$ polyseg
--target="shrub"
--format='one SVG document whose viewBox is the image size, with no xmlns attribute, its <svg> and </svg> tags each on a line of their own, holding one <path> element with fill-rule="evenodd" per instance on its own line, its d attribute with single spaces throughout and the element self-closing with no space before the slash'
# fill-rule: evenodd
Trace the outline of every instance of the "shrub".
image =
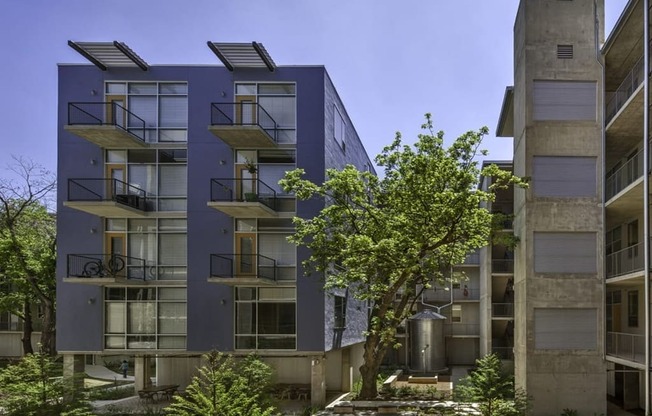
<svg viewBox="0 0 652 416">
<path fill-rule="evenodd" d="M 271 416 L 275 409 L 270 405 L 267 393 L 271 385 L 272 372 L 269 366 L 254 356 L 250 356 L 237 363 L 231 356 L 214 351 L 204 355 L 207 364 L 199 369 L 199 375 L 194 377 L 191 383 L 186 389 L 186 395 L 173 396 L 174 402 L 166 409 L 169 413 L 180 416 L 206 415 L 235 416 L 245 415 L 254 416 Z"/>
</svg>

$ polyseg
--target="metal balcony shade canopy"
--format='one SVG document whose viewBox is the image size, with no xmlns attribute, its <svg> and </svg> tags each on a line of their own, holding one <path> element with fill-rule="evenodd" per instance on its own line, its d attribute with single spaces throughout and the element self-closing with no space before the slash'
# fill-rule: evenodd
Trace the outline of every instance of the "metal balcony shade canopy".
<svg viewBox="0 0 652 416">
<path fill-rule="evenodd" d="M 145 71 L 149 70 L 148 64 L 124 43 L 116 41 L 110 42 L 76 42 L 68 40 L 68 45 L 79 53 L 103 71 L 113 67 L 137 67 Z"/>
<path fill-rule="evenodd" d="M 220 43 L 208 41 L 207 45 L 216 55 L 230 72 L 237 68 L 266 68 L 271 72 L 275 71 L 276 65 L 262 44 L 256 42 L 248 43 Z"/>
</svg>

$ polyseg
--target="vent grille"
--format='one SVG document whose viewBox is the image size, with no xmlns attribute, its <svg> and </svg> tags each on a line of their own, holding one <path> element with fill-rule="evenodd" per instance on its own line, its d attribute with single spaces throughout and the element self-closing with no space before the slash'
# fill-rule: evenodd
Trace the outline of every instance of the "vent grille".
<svg viewBox="0 0 652 416">
<path fill-rule="evenodd" d="M 573 59 L 573 45 L 557 45 L 557 58 L 560 59 Z"/>
</svg>

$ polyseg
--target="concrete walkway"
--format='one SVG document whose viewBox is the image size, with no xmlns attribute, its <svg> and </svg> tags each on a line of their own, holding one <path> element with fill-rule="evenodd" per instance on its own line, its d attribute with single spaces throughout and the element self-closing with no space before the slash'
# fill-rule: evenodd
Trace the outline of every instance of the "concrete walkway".
<svg viewBox="0 0 652 416">
<path fill-rule="evenodd" d="M 642 415 L 645 413 L 642 410 L 638 412 L 634 413 L 629 412 L 621 408 L 616 404 L 609 401 L 607 403 L 607 415 L 610 416 L 633 416 Z"/>
<path fill-rule="evenodd" d="M 85 365 L 85 372 L 89 377 L 98 379 L 103 380 L 108 380 L 113 381 L 117 380 L 122 381 L 134 381 L 134 376 L 128 376 L 124 379 L 122 375 L 111 370 L 106 367 L 97 365 Z"/>
</svg>

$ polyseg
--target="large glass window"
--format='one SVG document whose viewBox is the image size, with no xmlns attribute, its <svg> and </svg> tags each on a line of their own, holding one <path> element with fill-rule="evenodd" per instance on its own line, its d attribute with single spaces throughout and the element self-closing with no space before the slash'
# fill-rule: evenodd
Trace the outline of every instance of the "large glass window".
<svg viewBox="0 0 652 416">
<path fill-rule="evenodd" d="M 106 171 L 119 171 L 123 181 L 129 184 L 131 192 L 139 189 L 147 192 L 147 199 L 145 203 L 149 211 L 185 211 L 187 198 L 187 149 L 147 149 L 145 150 L 108 150 L 106 154 Z"/>
<path fill-rule="evenodd" d="M 259 104 L 261 108 L 273 118 L 277 126 L 277 142 L 285 144 L 296 142 L 296 85 L 292 83 L 275 84 L 271 83 L 250 83 L 242 84 L 240 83 L 235 85 L 236 95 L 236 101 L 240 102 L 243 97 L 253 100 Z"/>
<path fill-rule="evenodd" d="M 126 241 L 126 252 L 129 257 L 127 263 L 129 271 L 128 276 L 134 279 L 157 280 L 187 280 L 187 219 L 168 219 L 162 218 L 160 219 L 107 219 L 105 230 L 107 237 L 124 236 Z"/>
<path fill-rule="evenodd" d="M 106 100 L 118 100 L 125 104 L 129 112 L 128 123 L 128 130 L 137 135 L 142 135 L 143 121 L 145 125 L 145 142 L 187 142 L 188 108 L 187 84 L 171 82 L 108 82 L 106 86 Z"/>
<path fill-rule="evenodd" d="M 186 340 L 186 288 L 105 288 L 105 349 L 184 349 Z"/>
<path fill-rule="evenodd" d="M 276 210 L 286 212 L 294 212 L 296 202 L 294 196 L 284 192 L 278 183 L 280 179 L 284 178 L 286 172 L 292 170 L 296 167 L 296 151 L 293 149 L 275 149 L 271 150 L 235 150 L 236 172 L 248 164 L 254 164 L 256 171 L 254 177 L 262 182 L 258 191 L 262 193 L 270 193 L 272 189 L 276 194 Z"/>
<path fill-rule="evenodd" d="M 237 287 L 236 292 L 236 341 L 236 349 L 271 349 L 292 350 L 296 349 L 296 289 L 292 287 L 257 288 L 253 287 Z"/>
<path fill-rule="evenodd" d="M 240 234 L 249 236 L 254 245 L 252 249 L 253 254 L 259 254 L 275 261 L 276 269 L 276 279 L 280 281 L 289 281 L 296 280 L 296 246 L 287 240 L 294 230 L 294 227 L 290 219 L 238 219 L 236 222 L 236 240 Z"/>
</svg>

